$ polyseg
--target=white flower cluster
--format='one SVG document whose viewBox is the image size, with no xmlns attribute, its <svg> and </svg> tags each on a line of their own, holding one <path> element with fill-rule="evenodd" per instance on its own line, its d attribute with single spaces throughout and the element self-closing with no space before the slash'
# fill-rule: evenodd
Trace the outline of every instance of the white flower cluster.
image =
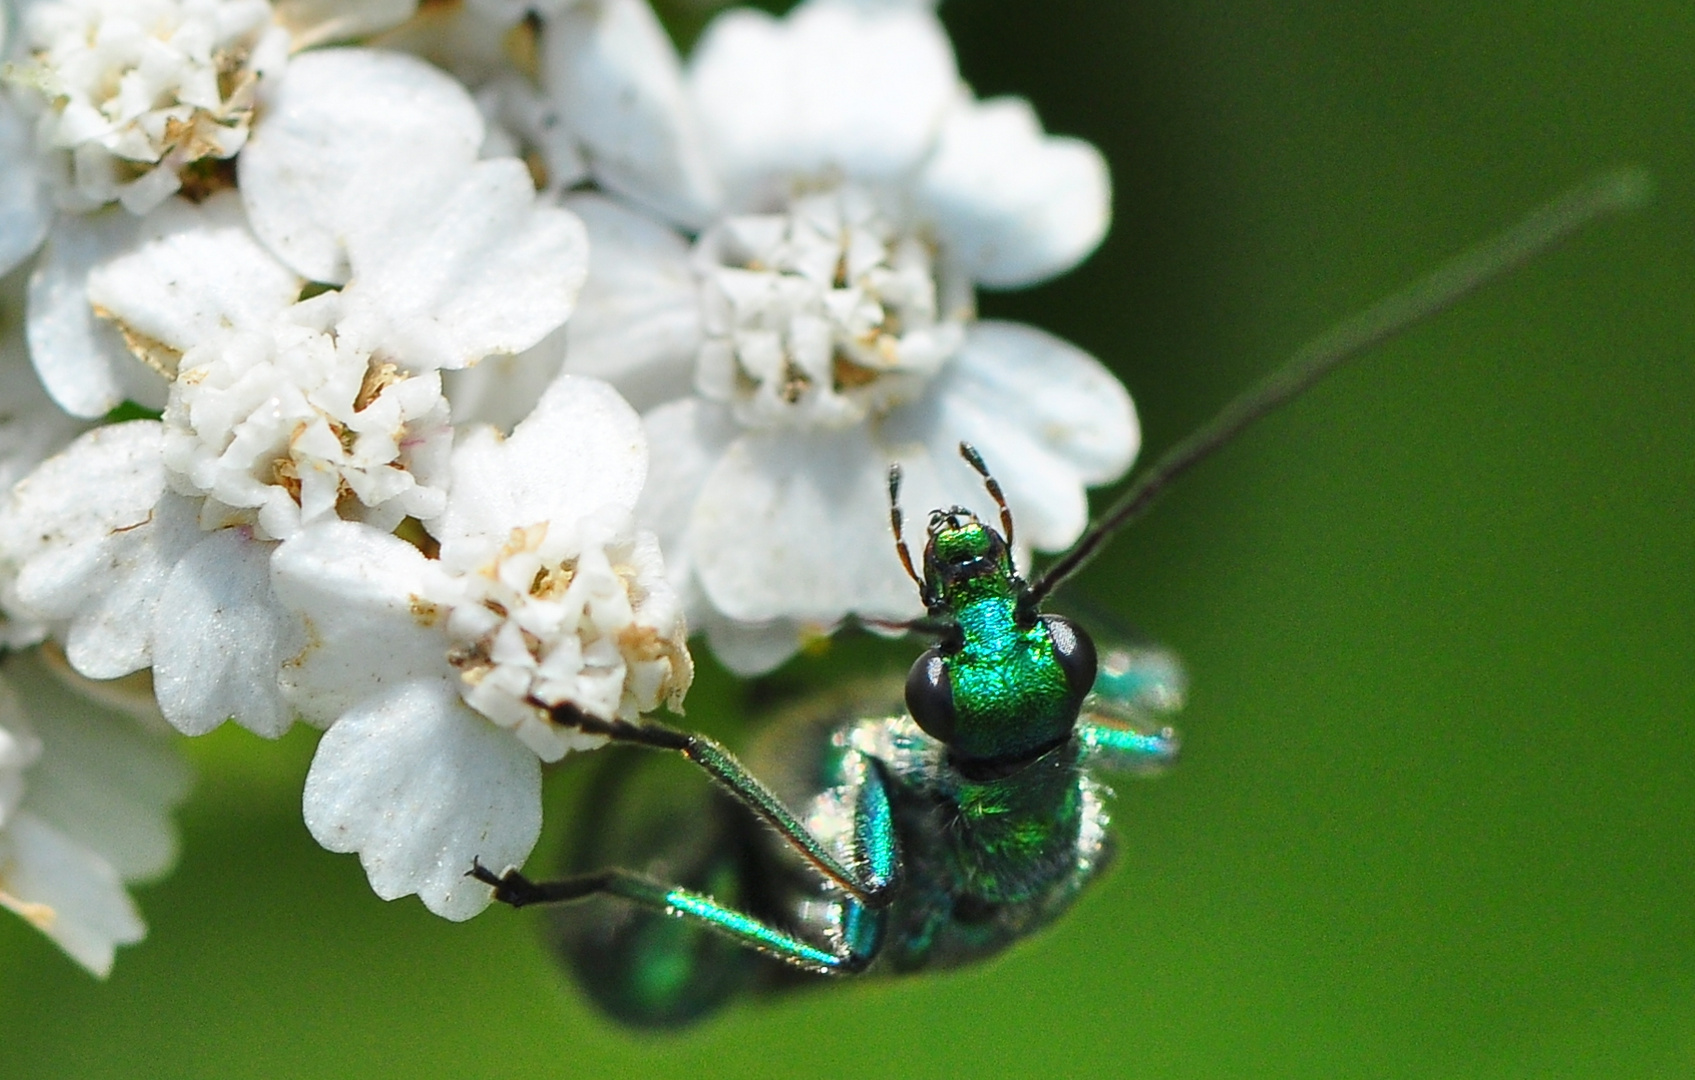
<svg viewBox="0 0 1695 1080">
<path fill-rule="evenodd" d="M 1119 477 L 1138 450 L 1137 420 L 1122 386 L 1089 355 L 1032 327 L 977 318 L 974 290 L 1033 284 L 1077 265 L 1105 236 L 1111 202 L 1104 160 L 1088 143 L 1047 135 L 1024 100 L 974 98 L 928 3 L 807 0 L 783 19 L 740 8 L 723 12 L 685 60 L 644 0 L 356 0 L 15 0 L 6 12 L 0 112 L 0 559 L 0 903 L 38 925 L 94 972 L 144 931 L 123 884 L 167 870 L 174 853 L 168 812 L 186 788 L 163 731 L 201 735 L 228 721 L 273 738 L 299 719 L 325 729 L 304 790 L 304 822 L 324 847 L 359 854 L 375 892 L 466 919 L 490 902 L 467 868 L 522 864 L 540 832 L 542 765 L 605 741 L 603 722 L 680 709 L 693 674 L 689 622 L 737 672 L 765 671 L 851 615 L 892 621 L 920 614 L 887 535 L 886 474 L 899 461 L 915 508 L 976 502 L 981 488 L 954 448 L 968 439 L 991 461 L 1020 522 L 1020 543 L 1053 551 L 1077 538 L 1087 519 L 1086 487 Z M 160 731 L 111 712 L 118 700 Z"/>
</svg>

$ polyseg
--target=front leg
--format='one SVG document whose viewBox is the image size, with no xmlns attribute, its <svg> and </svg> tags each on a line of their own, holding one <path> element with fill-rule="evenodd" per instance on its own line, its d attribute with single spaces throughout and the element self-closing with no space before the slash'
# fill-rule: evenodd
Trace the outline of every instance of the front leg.
<svg viewBox="0 0 1695 1080">
<path fill-rule="evenodd" d="M 891 901 L 897 884 L 899 862 L 894 840 L 885 777 L 874 767 L 875 778 L 862 786 L 857 813 L 864 819 L 855 834 L 859 857 L 854 865 L 846 865 L 762 782 L 744 767 L 725 747 L 709 737 L 650 721 L 632 722 L 587 716 L 568 704 L 551 706 L 535 701 L 536 706 L 548 709 L 554 722 L 630 744 L 676 752 L 697 765 L 742 805 L 773 828 L 791 847 L 825 877 L 866 907 L 881 908 Z"/>
</svg>

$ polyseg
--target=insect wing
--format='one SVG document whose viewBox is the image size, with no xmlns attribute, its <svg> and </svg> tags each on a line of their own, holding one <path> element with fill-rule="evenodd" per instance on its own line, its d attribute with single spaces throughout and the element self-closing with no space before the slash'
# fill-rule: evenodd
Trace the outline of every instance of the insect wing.
<svg viewBox="0 0 1695 1080">
<path fill-rule="evenodd" d="M 1097 763 L 1115 770 L 1143 774 L 1159 773 L 1176 760 L 1181 740 L 1168 719 L 1182 707 L 1186 697 L 1187 675 L 1175 654 L 1159 646 L 1125 646 L 1116 644 L 1099 647 L 1099 666 L 1093 690 L 1085 700 L 1078 724 L 1079 736 Z"/>
</svg>

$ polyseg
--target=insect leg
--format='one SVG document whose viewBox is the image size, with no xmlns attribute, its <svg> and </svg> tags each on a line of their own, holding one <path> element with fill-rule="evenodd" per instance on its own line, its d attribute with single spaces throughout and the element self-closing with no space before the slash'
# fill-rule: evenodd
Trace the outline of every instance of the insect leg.
<svg viewBox="0 0 1695 1080">
<path fill-rule="evenodd" d="M 726 936 L 740 944 L 804 970 L 822 974 L 851 974 L 863 970 L 874 958 L 882 940 L 884 913 L 868 909 L 850 898 L 845 903 L 842 943 L 834 949 L 821 949 L 745 913 L 720 904 L 703 894 L 668 886 L 628 870 L 612 868 L 546 882 L 532 882 L 515 869 L 499 875 L 477 862 L 468 875 L 494 888 L 494 899 L 514 907 L 567 902 L 598 894 L 616 896 L 672 917 L 687 920 Z"/>
<path fill-rule="evenodd" d="M 847 866 L 762 782 L 745 768 L 727 749 L 709 737 L 649 721 L 634 723 L 586 716 L 567 704 L 549 708 L 555 721 L 620 742 L 676 752 L 702 768 L 734 798 L 773 828 L 799 855 L 858 902 L 870 908 L 880 908 L 890 901 L 900 866 L 886 786 L 879 769 L 860 789 L 856 818 L 857 866 Z"/>
</svg>

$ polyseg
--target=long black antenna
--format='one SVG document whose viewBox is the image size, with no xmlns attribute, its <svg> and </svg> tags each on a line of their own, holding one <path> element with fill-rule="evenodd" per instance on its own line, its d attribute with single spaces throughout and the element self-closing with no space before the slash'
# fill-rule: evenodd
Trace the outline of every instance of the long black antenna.
<svg viewBox="0 0 1695 1080">
<path fill-rule="evenodd" d="M 1138 518 L 1175 479 L 1212 454 L 1251 424 L 1305 391 L 1344 363 L 1446 309 L 1600 218 L 1643 206 L 1652 196 L 1652 180 L 1642 169 L 1624 168 L 1601 175 L 1576 187 L 1538 209 L 1517 224 L 1452 259 L 1431 274 L 1338 325 L 1300 348 L 1279 368 L 1225 406 L 1215 418 L 1167 450 L 1070 549 L 1029 585 L 1028 602 L 1035 604 L 1083 567 L 1115 532 Z"/>
</svg>

